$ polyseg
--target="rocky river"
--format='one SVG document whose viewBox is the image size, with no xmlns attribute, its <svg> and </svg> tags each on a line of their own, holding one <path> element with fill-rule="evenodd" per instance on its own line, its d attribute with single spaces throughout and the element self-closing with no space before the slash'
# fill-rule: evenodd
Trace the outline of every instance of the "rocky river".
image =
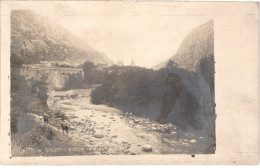
<svg viewBox="0 0 260 168">
<path fill-rule="evenodd" d="M 160 124 L 147 118 L 137 117 L 130 112 L 123 112 L 115 108 L 104 105 L 95 105 L 91 103 L 90 98 L 91 89 L 77 89 L 79 90 L 61 91 L 53 91 L 49 94 L 48 105 L 51 110 L 50 118 L 49 122 L 50 126 L 59 130 L 61 120 L 66 120 L 70 127 L 69 134 L 59 135 L 64 137 L 64 141 L 68 142 L 74 140 L 80 142 L 86 151 L 92 154 L 120 155 L 125 154 L 131 155 L 150 154 L 189 154 L 206 153 L 208 143 L 207 142 L 205 137 L 194 133 L 189 130 L 183 130 L 171 124 Z M 57 117 L 57 113 L 59 113 L 61 117 Z"/>
</svg>

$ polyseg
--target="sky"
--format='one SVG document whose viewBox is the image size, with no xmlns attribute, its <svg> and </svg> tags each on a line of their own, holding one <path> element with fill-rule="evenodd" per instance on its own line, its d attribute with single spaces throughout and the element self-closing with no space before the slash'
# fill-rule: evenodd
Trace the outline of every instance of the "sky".
<svg viewBox="0 0 260 168">
<path fill-rule="evenodd" d="M 188 5 L 176 3 L 172 3 L 168 4 L 156 2 L 100 2 L 70 2 L 66 1 L 62 2 L 47 2 L 29 3 L 25 8 L 32 9 L 53 21 L 57 24 L 73 33 L 85 41 L 91 47 L 101 52 L 105 53 L 105 55 L 116 63 L 118 60 L 122 60 L 128 66 L 133 58 L 136 65 L 149 68 L 166 60 L 175 54 L 180 44 L 187 34 L 193 29 L 211 19 L 210 9 L 199 3 L 194 3 L 194 5 Z M 203 15 L 203 13 L 208 13 L 208 15 Z"/>
</svg>

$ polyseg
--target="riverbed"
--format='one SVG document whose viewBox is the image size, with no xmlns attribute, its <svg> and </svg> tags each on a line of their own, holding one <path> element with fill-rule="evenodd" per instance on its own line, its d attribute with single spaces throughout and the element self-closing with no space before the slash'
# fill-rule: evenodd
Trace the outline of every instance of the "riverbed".
<svg viewBox="0 0 260 168">
<path fill-rule="evenodd" d="M 161 124 L 151 120 L 148 118 L 144 118 L 135 116 L 130 112 L 124 112 L 116 108 L 103 105 L 96 105 L 91 103 L 90 92 L 91 94 L 91 89 L 76 89 L 78 90 L 60 91 L 52 91 L 48 96 L 48 105 L 53 114 L 50 118 L 50 124 L 55 127 L 59 127 L 59 122 L 64 119 L 55 117 L 55 113 L 65 114 L 65 119 L 70 126 L 69 135 L 64 135 L 81 142 L 79 143 L 83 143 L 85 148 L 95 154 L 120 155 L 125 154 L 132 155 L 155 154 L 190 154 L 205 153 L 208 144 L 205 137 L 193 132 L 189 130 L 183 130 L 171 124 Z"/>
</svg>

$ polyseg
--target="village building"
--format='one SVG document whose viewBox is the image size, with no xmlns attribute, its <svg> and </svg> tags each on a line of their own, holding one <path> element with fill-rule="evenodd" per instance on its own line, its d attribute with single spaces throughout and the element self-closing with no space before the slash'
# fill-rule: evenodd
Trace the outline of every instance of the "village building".
<svg viewBox="0 0 260 168">
<path fill-rule="evenodd" d="M 133 59 L 132 60 L 130 64 L 130 66 L 136 66 L 136 65 Z"/>
</svg>

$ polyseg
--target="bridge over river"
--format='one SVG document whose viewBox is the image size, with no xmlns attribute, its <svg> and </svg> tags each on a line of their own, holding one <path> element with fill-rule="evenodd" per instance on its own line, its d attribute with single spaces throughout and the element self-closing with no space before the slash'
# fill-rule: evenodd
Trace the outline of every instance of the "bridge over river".
<svg viewBox="0 0 260 168">
<path fill-rule="evenodd" d="M 84 78 L 84 74 L 83 69 L 79 68 L 74 68 L 70 67 L 66 68 L 64 67 L 44 66 L 40 64 L 32 64 L 30 65 L 23 65 L 20 69 L 20 74 L 26 78 L 27 80 L 32 78 L 37 81 L 41 81 L 43 80 L 47 82 L 49 84 L 48 89 L 51 90 L 60 89 L 64 88 L 65 85 L 68 80 L 70 75 L 76 74 L 83 78 Z"/>
</svg>

